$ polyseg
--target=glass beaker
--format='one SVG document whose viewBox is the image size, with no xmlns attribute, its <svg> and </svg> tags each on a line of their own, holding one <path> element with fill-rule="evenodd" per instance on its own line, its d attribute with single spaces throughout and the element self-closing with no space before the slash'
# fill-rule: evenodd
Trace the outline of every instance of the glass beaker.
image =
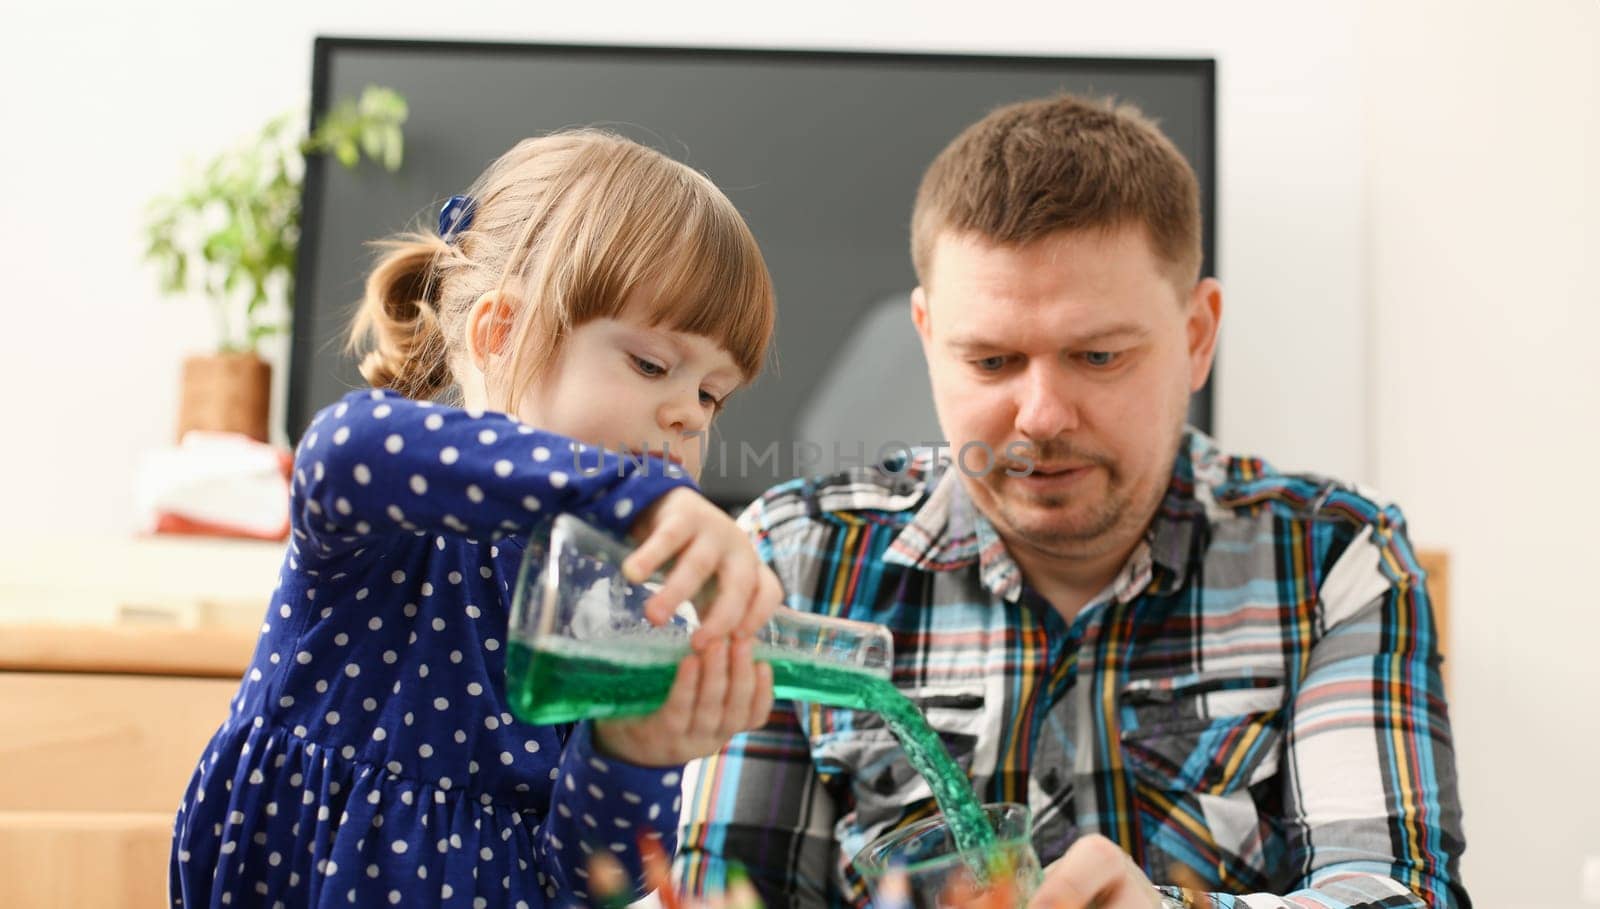
<svg viewBox="0 0 1600 909">
<path fill-rule="evenodd" d="M 699 619 L 693 604 L 685 601 L 666 625 L 652 625 L 645 616 L 644 604 L 665 580 L 662 573 L 635 585 L 622 576 L 621 565 L 633 549 L 572 515 L 555 518 L 547 548 L 542 552 L 531 546 L 525 555 L 511 610 L 506 671 L 508 700 L 512 713 L 525 723 L 547 724 L 652 713 L 664 702 Z M 889 678 L 892 661 L 892 637 L 884 626 L 781 609 L 756 635 L 755 657 L 772 665 L 775 697 L 860 708 L 871 687 Z"/>
<path fill-rule="evenodd" d="M 1031 842 L 1031 812 L 1027 806 L 1014 803 L 993 803 L 982 806 L 995 834 L 992 844 L 980 850 L 960 850 L 945 814 L 939 814 L 885 834 L 863 848 L 852 861 L 877 905 L 909 906 L 921 909 L 950 906 L 1023 906 L 1042 880 L 1041 864 Z"/>
</svg>

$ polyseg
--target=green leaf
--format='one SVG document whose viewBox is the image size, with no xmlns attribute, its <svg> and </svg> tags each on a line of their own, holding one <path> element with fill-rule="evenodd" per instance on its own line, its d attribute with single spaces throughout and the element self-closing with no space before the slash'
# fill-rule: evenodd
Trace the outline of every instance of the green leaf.
<svg viewBox="0 0 1600 909">
<path fill-rule="evenodd" d="M 286 331 L 287 326 L 282 323 L 252 323 L 247 330 L 250 349 L 255 349 L 262 340 L 277 335 Z"/>
<path fill-rule="evenodd" d="M 286 330 L 284 325 L 259 323 L 260 316 L 280 301 L 292 303 L 294 269 L 300 235 L 300 196 L 307 155 L 330 154 L 344 167 L 355 168 L 364 157 L 394 172 L 404 159 L 401 126 L 409 115 L 405 99 L 392 89 L 368 85 L 357 99 L 344 99 L 335 104 L 308 133 L 303 113 L 283 112 L 267 120 L 253 137 L 204 161 L 190 164 L 176 191 L 152 198 L 146 207 L 143 235 L 145 259 L 153 264 L 163 292 L 177 295 L 200 289 L 210 297 L 220 349 L 253 348 L 260 339 Z"/>
<path fill-rule="evenodd" d="M 403 138 L 399 125 L 390 125 L 385 131 L 385 153 L 382 160 L 383 166 L 391 173 L 398 171 L 402 164 L 403 156 Z"/>
</svg>

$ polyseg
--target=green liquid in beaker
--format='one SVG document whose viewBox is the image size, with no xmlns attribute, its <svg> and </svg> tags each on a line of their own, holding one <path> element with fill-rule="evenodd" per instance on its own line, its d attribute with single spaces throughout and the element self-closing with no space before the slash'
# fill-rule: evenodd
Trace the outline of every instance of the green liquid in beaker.
<svg viewBox="0 0 1600 909">
<path fill-rule="evenodd" d="M 688 645 L 684 638 L 654 639 L 647 635 L 597 643 L 567 639 L 535 649 L 515 641 L 509 644 L 507 656 L 507 689 L 512 712 L 525 723 L 542 724 L 646 714 L 663 704 Z M 759 645 L 755 656 L 773 666 L 775 697 L 877 712 L 900 742 L 913 768 L 927 780 L 960 850 L 988 849 L 995 835 L 965 775 L 913 703 L 884 678 Z"/>
</svg>

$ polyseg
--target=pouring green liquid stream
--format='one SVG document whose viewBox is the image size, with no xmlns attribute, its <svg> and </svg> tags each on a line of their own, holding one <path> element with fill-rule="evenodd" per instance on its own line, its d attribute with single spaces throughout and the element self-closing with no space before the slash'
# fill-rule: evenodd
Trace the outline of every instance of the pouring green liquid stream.
<svg viewBox="0 0 1600 909">
<path fill-rule="evenodd" d="M 665 700 L 698 619 L 687 603 L 668 626 L 655 627 L 644 619 L 642 606 L 660 580 L 630 585 L 618 568 L 631 550 L 572 516 L 562 515 L 553 524 L 548 558 L 533 548 L 525 558 L 512 612 L 506 667 L 507 697 L 512 713 L 525 723 L 548 724 L 653 713 Z M 887 629 L 876 625 L 782 610 L 757 636 L 756 658 L 771 664 L 776 698 L 876 712 L 900 742 L 912 767 L 928 782 L 960 850 L 985 850 L 994 843 L 994 832 L 965 775 L 916 706 L 888 681 L 893 648 Z"/>
<path fill-rule="evenodd" d="M 687 646 L 645 646 L 635 639 L 624 647 L 566 640 L 532 646 L 513 642 L 507 653 L 507 678 L 511 712 L 525 723 L 544 724 L 650 713 L 664 702 Z M 877 712 L 900 742 L 913 768 L 927 780 L 961 850 L 984 849 L 993 841 L 993 831 L 965 775 L 916 706 L 885 678 L 797 656 L 769 645 L 758 645 L 755 657 L 772 665 L 775 697 Z"/>
</svg>

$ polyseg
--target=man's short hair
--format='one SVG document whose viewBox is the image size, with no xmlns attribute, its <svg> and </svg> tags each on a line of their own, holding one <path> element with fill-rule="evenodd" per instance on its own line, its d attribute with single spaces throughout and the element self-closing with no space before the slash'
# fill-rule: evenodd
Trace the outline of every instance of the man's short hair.
<svg viewBox="0 0 1600 909">
<path fill-rule="evenodd" d="M 940 233 L 972 234 L 996 246 L 1017 246 L 1062 231 L 1110 230 L 1142 225 L 1154 254 L 1169 266 L 1175 285 L 1185 291 L 1198 280 L 1202 256 L 1198 182 L 1189 163 L 1155 124 L 1133 105 L 1062 95 L 1001 106 L 962 132 L 939 154 L 924 175 L 912 213 L 912 258 L 921 284 L 929 285 L 935 241 Z"/>
</svg>

